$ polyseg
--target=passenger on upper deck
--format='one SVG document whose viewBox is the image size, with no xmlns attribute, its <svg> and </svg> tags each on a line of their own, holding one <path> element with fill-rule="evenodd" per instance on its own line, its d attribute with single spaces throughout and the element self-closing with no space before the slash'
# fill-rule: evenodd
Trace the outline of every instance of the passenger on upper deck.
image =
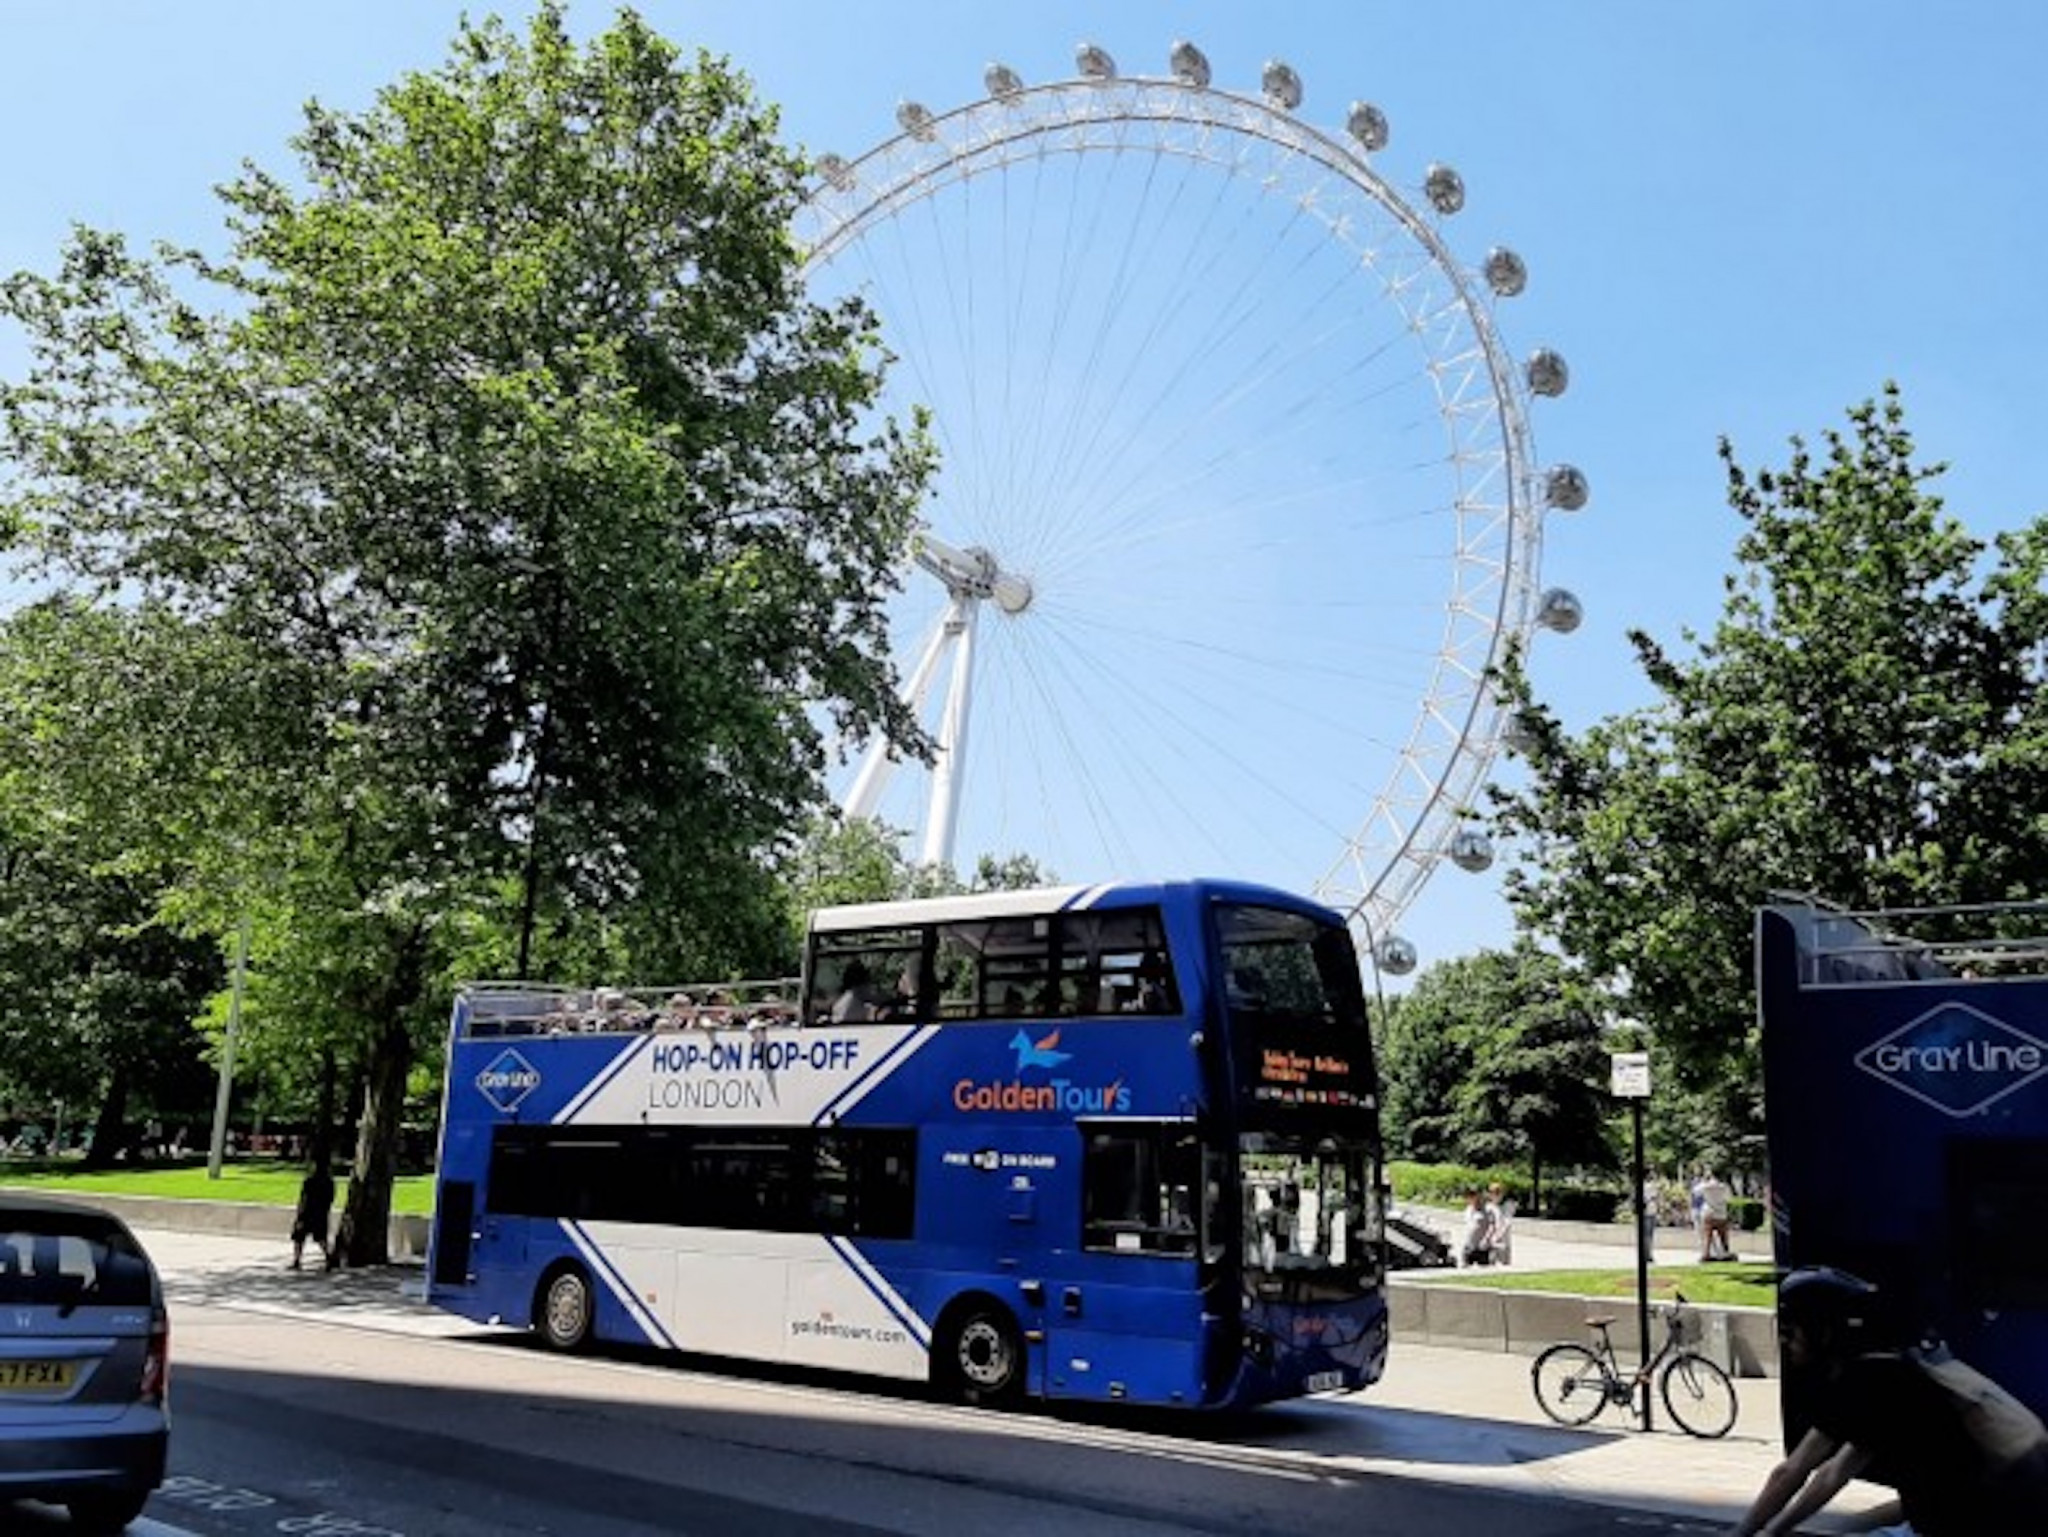
<svg viewBox="0 0 2048 1537">
<path fill-rule="evenodd" d="M 1167 1012 L 1169 999 L 1164 985 L 1165 967 L 1163 959 L 1157 951 L 1147 951 L 1141 958 L 1137 972 L 1137 990 L 1123 1006 L 1123 1011 L 1149 1014 Z"/>
<path fill-rule="evenodd" d="M 868 968 L 862 960 L 855 958 L 846 965 L 841 977 L 841 990 L 832 1007 L 831 1022 L 836 1023 L 869 1021 L 879 1017 L 883 1001 L 874 986 Z"/>
</svg>

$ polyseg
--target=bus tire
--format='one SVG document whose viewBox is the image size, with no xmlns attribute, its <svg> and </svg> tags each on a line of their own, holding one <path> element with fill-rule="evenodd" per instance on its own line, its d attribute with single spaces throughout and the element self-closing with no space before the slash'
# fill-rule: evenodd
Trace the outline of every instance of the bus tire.
<svg viewBox="0 0 2048 1537">
<path fill-rule="evenodd" d="M 587 1272 L 578 1265 L 566 1262 L 551 1269 L 542 1279 L 534 1300 L 534 1324 L 546 1345 L 557 1352 L 575 1353 L 586 1349 L 593 1338 L 595 1293 Z"/>
<path fill-rule="evenodd" d="M 1006 1407 L 1017 1403 L 1025 1393 L 1026 1355 L 1021 1331 L 1010 1311 L 992 1298 L 977 1296 L 963 1299 L 950 1308 L 937 1334 L 937 1353 L 934 1358 L 935 1374 L 943 1391 L 965 1404 Z"/>
</svg>

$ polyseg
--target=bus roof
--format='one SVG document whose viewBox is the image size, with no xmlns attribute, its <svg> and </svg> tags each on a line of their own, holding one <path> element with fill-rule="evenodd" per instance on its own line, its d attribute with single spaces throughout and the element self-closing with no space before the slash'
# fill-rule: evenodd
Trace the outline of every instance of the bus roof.
<svg viewBox="0 0 2048 1537">
<path fill-rule="evenodd" d="M 1159 900 L 1166 890 L 1177 887 L 1209 895 L 1266 903 L 1324 915 L 1334 921 L 1341 921 L 1337 914 L 1308 899 L 1275 888 L 1235 881 L 1199 879 L 1167 882 L 1128 881 L 997 891 L 821 908 L 812 912 L 810 932 L 823 933 L 926 923 L 1038 915 Z"/>
</svg>

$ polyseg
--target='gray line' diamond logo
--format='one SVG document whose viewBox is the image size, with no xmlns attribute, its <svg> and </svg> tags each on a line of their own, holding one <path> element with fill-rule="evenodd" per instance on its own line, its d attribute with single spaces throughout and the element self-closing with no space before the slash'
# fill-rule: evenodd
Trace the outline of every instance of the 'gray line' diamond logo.
<svg viewBox="0 0 2048 1537">
<path fill-rule="evenodd" d="M 540 1073 L 515 1050 L 507 1048 L 480 1071 L 474 1081 L 477 1088 L 502 1112 L 510 1112 L 540 1084 Z"/>
<path fill-rule="evenodd" d="M 2048 1045 L 1970 1006 L 1949 1001 L 1936 1007 L 1864 1049 L 1854 1058 L 1858 1066 L 1895 1088 L 1957 1119 L 1973 1115 L 2048 1072 Z"/>
</svg>

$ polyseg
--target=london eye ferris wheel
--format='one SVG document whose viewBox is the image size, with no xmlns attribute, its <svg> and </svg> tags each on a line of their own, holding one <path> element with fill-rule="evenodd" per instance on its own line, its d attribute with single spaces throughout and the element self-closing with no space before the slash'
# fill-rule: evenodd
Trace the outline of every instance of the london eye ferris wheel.
<svg viewBox="0 0 2048 1537">
<path fill-rule="evenodd" d="M 928 767 L 875 743 L 838 786 L 843 810 L 915 832 L 923 860 L 1025 851 L 1067 880 L 1205 869 L 1307 887 L 1359 926 L 1381 970 L 1405 972 L 1417 958 L 1397 923 L 1437 867 L 1485 870 L 1494 857 L 1475 804 L 1510 723 L 1489 676 L 1511 642 L 1579 625 L 1578 599 L 1538 579 L 1545 515 L 1585 505 L 1588 484 L 1577 468 L 1536 459 L 1531 401 L 1564 393 L 1569 370 L 1551 348 L 1510 356 L 1494 308 L 1524 291 L 1527 266 L 1503 245 L 1467 265 L 1445 234 L 1467 191 L 1451 165 L 1430 163 L 1407 191 L 1380 169 L 1391 128 L 1377 106 L 1354 102 L 1334 129 L 1309 122 L 1298 72 L 1269 61 L 1252 91 L 1219 85 L 1199 48 L 1180 42 L 1162 76 L 1124 75 L 1101 47 L 1083 45 L 1072 77 L 1038 85 L 991 64 L 980 97 L 944 111 L 902 102 L 893 134 L 859 156 L 824 155 L 797 227 L 815 297 L 860 292 L 878 312 L 894 362 L 888 409 L 927 406 L 942 462 L 891 622 L 905 693 L 938 746 Z"/>
</svg>

